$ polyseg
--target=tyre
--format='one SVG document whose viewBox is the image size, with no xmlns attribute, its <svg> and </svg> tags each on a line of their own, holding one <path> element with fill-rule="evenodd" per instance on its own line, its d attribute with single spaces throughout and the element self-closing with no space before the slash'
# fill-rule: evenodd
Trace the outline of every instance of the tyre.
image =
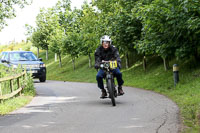
<svg viewBox="0 0 200 133">
<path fill-rule="evenodd" d="M 45 82 L 46 80 L 46 76 L 42 76 L 44 77 L 39 78 L 40 83 L 41 82 Z"/>
<path fill-rule="evenodd" d="M 109 96 L 111 99 L 112 105 L 115 106 L 116 106 L 115 99 L 114 89 L 113 84 L 111 79 L 109 79 L 107 80 L 107 84 L 109 95 Z"/>
</svg>

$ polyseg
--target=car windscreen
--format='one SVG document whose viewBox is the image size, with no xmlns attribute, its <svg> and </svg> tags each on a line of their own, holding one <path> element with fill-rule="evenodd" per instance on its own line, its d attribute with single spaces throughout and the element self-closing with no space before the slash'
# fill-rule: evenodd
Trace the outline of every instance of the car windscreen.
<svg viewBox="0 0 200 133">
<path fill-rule="evenodd" d="M 37 57 L 31 52 L 12 52 L 14 53 L 10 53 L 10 61 L 37 61 Z"/>
</svg>

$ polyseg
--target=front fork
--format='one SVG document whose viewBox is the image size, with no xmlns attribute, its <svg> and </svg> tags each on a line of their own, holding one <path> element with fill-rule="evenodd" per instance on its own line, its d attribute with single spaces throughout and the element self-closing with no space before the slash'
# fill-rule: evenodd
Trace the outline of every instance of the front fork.
<svg viewBox="0 0 200 133">
<path fill-rule="evenodd" d="M 117 97 L 117 92 L 115 86 L 116 88 L 115 83 L 114 77 L 111 73 L 107 73 L 106 76 L 106 81 L 108 84 L 108 79 L 111 79 L 112 83 L 112 88 L 114 92 L 115 97 Z M 108 88 L 108 85 L 107 86 Z"/>
</svg>

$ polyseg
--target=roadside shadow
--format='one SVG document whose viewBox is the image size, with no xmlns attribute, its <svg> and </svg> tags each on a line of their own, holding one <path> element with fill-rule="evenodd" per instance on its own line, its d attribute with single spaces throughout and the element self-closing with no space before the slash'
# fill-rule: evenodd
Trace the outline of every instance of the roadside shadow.
<svg viewBox="0 0 200 133">
<path fill-rule="evenodd" d="M 41 83 L 38 81 L 33 81 L 33 83 Z"/>
<path fill-rule="evenodd" d="M 100 99 L 99 97 L 99 99 L 88 101 L 84 104 L 87 104 L 89 106 L 112 106 L 112 103 L 110 99 L 108 98 L 104 99 Z M 123 101 L 118 101 L 116 98 L 116 102 L 115 100 L 116 104 L 116 106 L 126 106 L 127 104 L 127 103 Z"/>
<path fill-rule="evenodd" d="M 38 80 L 33 80 L 33 83 L 38 83 L 43 84 L 48 83 L 48 81 L 42 82 L 41 82 Z"/>
</svg>

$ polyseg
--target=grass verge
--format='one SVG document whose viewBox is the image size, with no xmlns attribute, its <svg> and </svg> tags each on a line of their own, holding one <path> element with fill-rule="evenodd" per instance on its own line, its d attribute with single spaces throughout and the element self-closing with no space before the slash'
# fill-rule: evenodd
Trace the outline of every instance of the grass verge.
<svg viewBox="0 0 200 133">
<path fill-rule="evenodd" d="M 0 115 L 3 115 L 8 114 L 8 113 L 20 108 L 27 104 L 32 100 L 33 96 L 22 96 L 24 95 L 17 97 L 7 100 L 6 100 L 2 103 L 0 105 Z"/>
<path fill-rule="evenodd" d="M 25 74 L 24 78 L 21 77 L 19 81 L 20 81 L 19 83 L 20 87 L 21 85 L 24 86 L 23 93 L 23 95 L 21 96 L 16 96 L 16 97 L 1 101 L 0 106 L 0 115 L 4 115 L 9 113 L 10 112 L 23 106 L 30 102 L 33 97 L 35 94 L 35 89 L 33 85 L 33 83 L 32 76 L 29 74 Z M 22 73 L 22 70 L 18 70 L 12 71 L 12 69 L 7 69 L 9 68 L 5 67 L 1 64 L 0 65 L 0 78 L 2 78 L 14 75 L 21 73 Z M 10 94 L 11 92 L 10 86 L 10 82 L 8 81 L 3 81 L 0 83 L 1 89 L 1 95 Z M 18 85 L 16 81 L 18 80 L 14 79 L 12 81 L 12 88 L 13 90 L 17 90 L 18 89 Z"/>
</svg>

